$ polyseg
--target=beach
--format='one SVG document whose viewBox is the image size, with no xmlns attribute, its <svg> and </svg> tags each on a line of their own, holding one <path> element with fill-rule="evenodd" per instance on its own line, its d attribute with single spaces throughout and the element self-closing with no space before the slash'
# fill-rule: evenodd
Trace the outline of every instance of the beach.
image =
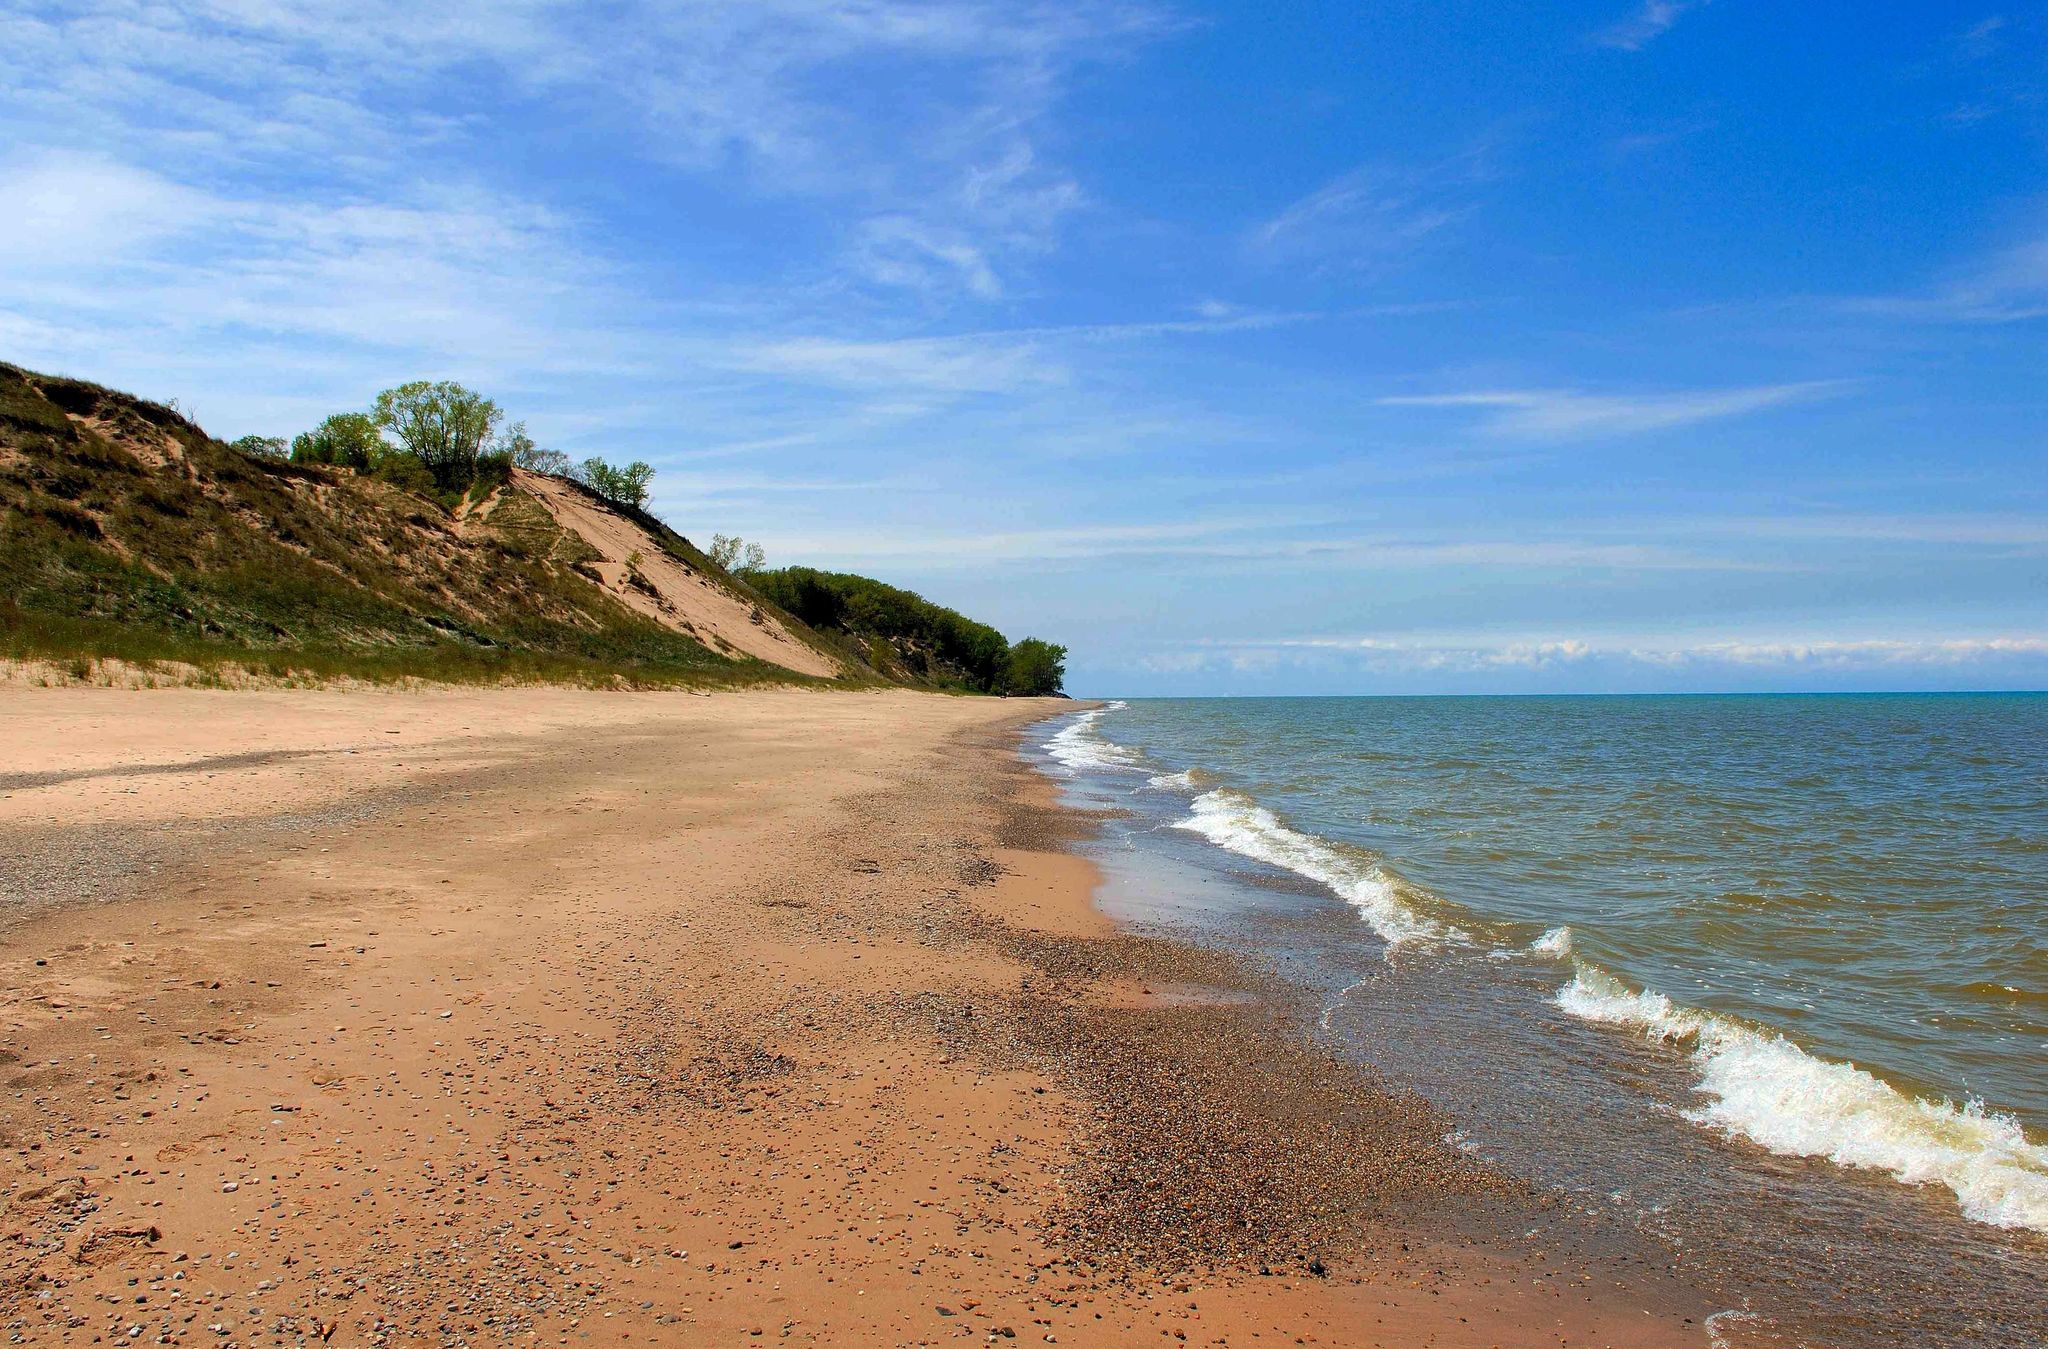
<svg viewBox="0 0 2048 1349">
<path fill-rule="evenodd" d="M 5 1327 L 20 1343 L 394 1344 L 1026 1341 L 1036 1343 L 1705 1344 L 1708 1307 L 1666 1271 L 1622 1252 L 1570 1253 L 1520 1239 L 1547 1201 L 1444 1144 L 1445 1120 L 1311 1045 L 1300 1000 L 1270 977 L 1217 954 L 1119 932 L 1090 906 L 1094 869 L 1066 848 L 1082 826 L 1016 756 L 1019 729 L 1074 705 L 894 694 L 92 690 L 9 690 L 0 704 L 0 828 L 5 838 Z"/>
</svg>

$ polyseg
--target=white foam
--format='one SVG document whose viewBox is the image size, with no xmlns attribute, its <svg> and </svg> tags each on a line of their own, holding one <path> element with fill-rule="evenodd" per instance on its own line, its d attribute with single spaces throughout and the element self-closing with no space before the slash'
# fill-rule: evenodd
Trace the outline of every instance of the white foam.
<svg viewBox="0 0 2048 1349">
<path fill-rule="evenodd" d="M 1193 790 L 1197 786 L 1194 769 L 1174 773 L 1155 775 L 1148 779 L 1147 786 L 1164 790 Z"/>
<path fill-rule="evenodd" d="M 1102 736 L 1096 729 L 1096 723 L 1107 713 L 1126 708 L 1128 703 L 1117 701 L 1081 714 L 1045 741 L 1043 747 L 1051 758 L 1068 769 L 1078 771 L 1084 769 L 1142 771 L 1142 761 L 1137 753 Z"/>
<path fill-rule="evenodd" d="M 1549 930 L 1532 943 L 1528 949 L 1531 953 L 1559 958 L 1567 957 L 1574 952 L 1573 932 L 1569 926 L 1560 926 Z"/>
<path fill-rule="evenodd" d="M 1954 1192 L 1966 1217 L 1989 1224 L 2048 1233 L 2048 1149 L 2029 1142 L 2016 1120 L 1986 1111 L 1979 1103 L 1934 1102 L 1908 1095 L 1854 1065 L 1816 1057 L 1780 1035 L 1757 1030 L 1725 1017 L 1676 1004 L 1659 992 L 1633 990 L 1596 966 L 1579 961 L 1576 976 L 1557 995 L 1557 1003 L 1571 1015 L 1632 1029 L 1651 1038 L 1692 1045 L 1691 1056 L 1706 1104 L 1686 1114 L 1693 1122 L 1743 1136 L 1778 1154 L 1826 1158 L 1842 1166 L 1881 1170 L 1908 1184 L 1941 1183 Z"/>
<path fill-rule="evenodd" d="M 1287 869 L 1327 886 L 1360 911 L 1365 920 L 1389 946 L 1439 943 L 1466 939 L 1463 931 L 1424 914 L 1402 899 L 1394 882 L 1378 864 L 1346 854 L 1322 839 L 1289 828 L 1270 811 L 1241 793 L 1219 788 L 1195 798 L 1189 817 L 1174 826 L 1197 833 L 1229 851 Z"/>
</svg>

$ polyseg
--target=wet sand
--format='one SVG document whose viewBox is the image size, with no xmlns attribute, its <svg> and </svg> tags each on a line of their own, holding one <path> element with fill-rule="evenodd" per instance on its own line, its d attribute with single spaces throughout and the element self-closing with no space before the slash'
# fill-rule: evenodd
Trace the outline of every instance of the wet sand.
<svg viewBox="0 0 2048 1349">
<path fill-rule="evenodd" d="M 1549 1203 L 1445 1144 L 1452 1122 L 1313 1046 L 1314 1006 L 1277 980 L 1209 951 L 1119 932 L 1090 906 L 1094 869 L 1065 849 L 1082 824 L 1012 752 L 1018 728 L 1063 706 L 901 694 L 0 690 L 0 1196 L 0 1327 L 30 1344 L 942 1343 L 1447 1345 L 1704 1344 L 1710 1310 L 1650 1256 L 1525 1238 Z"/>
</svg>

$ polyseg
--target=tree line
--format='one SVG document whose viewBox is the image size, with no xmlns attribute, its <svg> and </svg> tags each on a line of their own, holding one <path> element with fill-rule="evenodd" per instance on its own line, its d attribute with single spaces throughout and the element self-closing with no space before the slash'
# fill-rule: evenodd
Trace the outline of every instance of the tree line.
<svg viewBox="0 0 2048 1349">
<path fill-rule="evenodd" d="M 764 571 L 758 548 L 753 550 L 743 574 L 757 592 L 814 629 L 840 632 L 862 639 L 880 638 L 892 642 L 913 666 L 925 659 L 941 667 L 939 671 L 920 669 L 919 674 L 956 672 L 957 678 L 975 691 L 1037 697 L 1062 690 L 1066 648 L 1030 637 L 1011 644 L 1000 632 L 912 592 L 865 577 L 796 566 Z"/>
<path fill-rule="evenodd" d="M 336 413 L 287 442 L 283 437 L 246 436 L 233 445 L 254 456 L 342 468 L 369 474 L 422 494 L 454 499 L 480 485 L 490 488 L 509 479 L 512 467 L 572 479 L 610 503 L 644 509 L 655 470 L 641 460 L 618 466 L 594 455 L 576 464 L 565 453 L 537 446 L 522 420 L 506 424 L 502 410 L 493 400 L 452 381 L 411 381 L 380 392 L 368 410 Z"/>
</svg>

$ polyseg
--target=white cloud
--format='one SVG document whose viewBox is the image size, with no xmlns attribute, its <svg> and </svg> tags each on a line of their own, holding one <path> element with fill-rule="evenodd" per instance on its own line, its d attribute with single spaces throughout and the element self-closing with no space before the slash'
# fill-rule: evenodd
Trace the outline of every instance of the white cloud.
<svg viewBox="0 0 2048 1349">
<path fill-rule="evenodd" d="M 986 253 L 961 231 L 936 228 L 907 217 L 891 216 L 866 222 L 857 252 L 858 267 L 873 282 L 931 292 L 962 288 L 981 299 L 1000 299 L 1004 288 Z"/>
<path fill-rule="evenodd" d="M 1311 313 L 1238 312 L 1216 317 L 976 331 L 944 336 L 879 340 L 802 336 L 736 342 L 706 353 L 705 359 L 732 368 L 851 389 L 950 394 L 1013 393 L 1077 383 L 1083 362 L 1075 349 L 1079 346 L 1263 329 L 1313 321 L 1323 316 Z"/>
<path fill-rule="evenodd" d="M 1594 35 L 1593 41 L 1598 45 L 1631 52 L 1639 51 L 1671 29 L 1687 11 L 1701 6 L 1707 0 L 1645 0 L 1644 4 L 1632 15 Z"/>
<path fill-rule="evenodd" d="M 1378 398 L 1381 406 L 1478 409 L 1489 413 L 1482 425 L 1492 433 L 1539 439 L 1640 433 L 1710 421 L 1834 395 L 1850 386 L 1846 380 L 1800 382 L 1728 389 L 1617 395 L 1592 394 L 1571 390 L 1488 390 Z"/>
<path fill-rule="evenodd" d="M 1171 654 L 1167 668 L 1189 669 L 1207 660 L 1237 669 L 1336 663 L 1376 673 L 1480 674 L 1509 670 L 1535 671 L 1594 666 L 1665 670 L 1817 671 L 1836 675 L 1911 670 L 1949 670 L 2048 660 L 2048 635 L 2014 634 L 1989 636 L 1848 639 L 1734 638 L 1689 641 L 1664 639 L 1513 638 L 1498 641 L 1360 636 L 1200 641 Z"/>
<path fill-rule="evenodd" d="M 862 341 L 810 337 L 765 341 L 733 347 L 725 358 L 735 369 L 860 390 L 912 390 L 946 394 L 1007 393 L 1030 387 L 1065 383 L 1071 377 L 1064 366 L 1045 357 L 1030 341 L 974 335 L 968 337 Z"/>
<path fill-rule="evenodd" d="M 1859 298 L 1846 303 L 1854 311 L 1932 322 L 1981 323 L 2001 324 L 2048 318 L 2048 231 L 2011 244 L 1920 293 Z"/>
<path fill-rule="evenodd" d="M 8 205 L 0 214 L 0 253 L 14 270 L 65 271 L 147 251 L 177 237 L 219 223 L 235 214 L 228 204 L 151 172 L 89 154 L 41 153 L 0 165 L 0 199 Z"/>
<path fill-rule="evenodd" d="M 1470 192 L 1486 175 L 1483 152 L 1473 151 L 1418 168 L 1363 166 L 1338 176 L 1253 227 L 1247 240 L 1254 254 L 1274 262 L 1365 268 L 1386 266 L 1405 258 L 1432 237 L 1471 213 Z"/>
<path fill-rule="evenodd" d="M 828 199 L 848 218 L 847 269 L 873 285 L 907 284 L 981 301 L 1003 294 L 1002 267 L 1044 250 L 1083 198 L 1078 184 L 1038 146 L 1074 70 L 1120 56 L 1170 24 L 1140 0 L 1013 6 L 970 0 L 631 0 L 598 8 L 562 0 L 474 0 L 464 5 L 374 0 L 341 8 L 315 0 L 205 0 L 171 7 L 144 0 L 96 0 L 0 15 L 0 143 L 98 153 L 205 192 L 263 182 L 283 196 L 305 191 L 307 175 L 367 197 L 449 171 L 493 125 L 542 100 L 576 115 L 589 133 L 685 173 L 736 174 L 764 194 Z"/>
</svg>

